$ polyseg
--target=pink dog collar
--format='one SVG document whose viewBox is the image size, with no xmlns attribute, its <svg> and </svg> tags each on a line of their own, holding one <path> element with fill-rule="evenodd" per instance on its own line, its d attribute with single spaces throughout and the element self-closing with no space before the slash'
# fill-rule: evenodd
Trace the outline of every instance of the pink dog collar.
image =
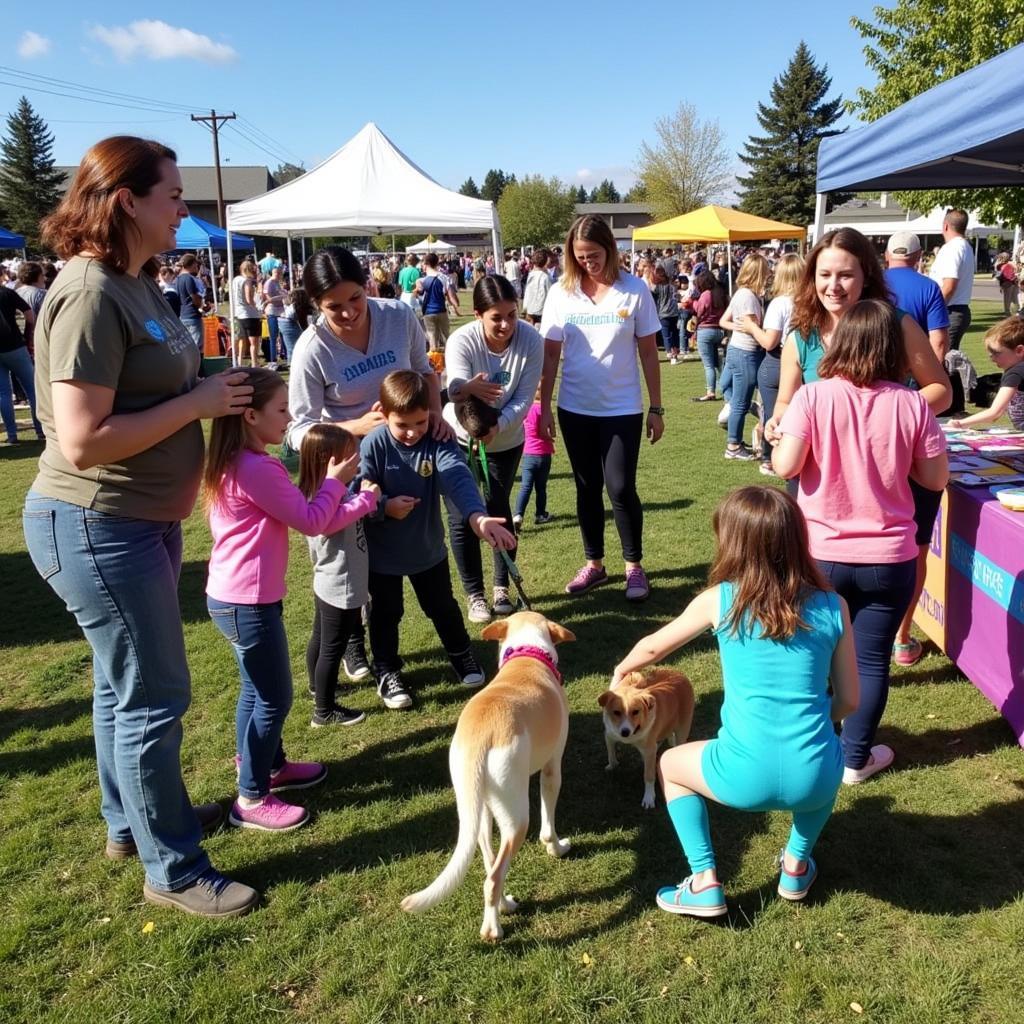
<svg viewBox="0 0 1024 1024">
<path fill-rule="evenodd" d="M 559 684 L 564 686 L 562 676 L 552 658 L 544 649 L 530 645 L 505 648 L 501 660 L 502 666 L 511 659 L 528 657 L 541 662 L 552 672 Z"/>
</svg>

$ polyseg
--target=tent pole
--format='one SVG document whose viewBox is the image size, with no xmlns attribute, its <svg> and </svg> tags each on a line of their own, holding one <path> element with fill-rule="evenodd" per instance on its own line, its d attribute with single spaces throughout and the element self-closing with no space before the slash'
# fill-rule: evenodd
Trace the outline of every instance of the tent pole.
<svg viewBox="0 0 1024 1024">
<path fill-rule="evenodd" d="M 303 267 L 306 262 L 306 239 L 304 234 L 301 238 L 301 248 Z"/>
<path fill-rule="evenodd" d="M 292 288 L 295 288 L 292 243 L 292 237 L 290 232 L 286 233 L 287 245 L 287 249 L 289 272 L 289 281 Z"/>
<path fill-rule="evenodd" d="M 827 193 L 816 193 L 814 229 L 812 240 L 812 244 L 816 244 L 824 234 L 824 225 L 827 197 Z"/>
<path fill-rule="evenodd" d="M 212 241 L 207 250 L 209 259 L 209 264 L 211 287 L 214 311 L 215 314 L 219 314 L 219 308 L 217 299 L 216 278 L 216 274 L 213 259 Z"/>
<path fill-rule="evenodd" d="M 228 226 L 226 233 L 226 237 L 228 268 L 228 305 L 230 349 L 231 362 L 233 366 L 239 365 L 240 361 L 236 357 L 235 319 L 233 287 L 234 270 L 231 231 Z"/>
<path fill-rule="evenodd" d="M 730 299 L 733 291 L 732 270 L 731 245 L 731 239 L 727 237 L 727 269 L 729 293 Z"/>
<path fill-rule="evenodd" d="M 631 237 L 631 247 L 630 254 L 631 252 L 630 267 L 630 273 L 635 275 L 635 237 Z"/>
</svg>

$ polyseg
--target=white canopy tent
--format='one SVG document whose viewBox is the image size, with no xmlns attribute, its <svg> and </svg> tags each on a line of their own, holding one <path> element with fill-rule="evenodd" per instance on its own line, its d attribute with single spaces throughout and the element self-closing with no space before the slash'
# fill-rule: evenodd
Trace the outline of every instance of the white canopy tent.
<svg viewBox="0 0 1024 1024">
<path fill-rule="evenodd" d="M 291 243 L 292 237 L 441 233 L 457 230 L 490 234 L 496 258 L 502 251 L 498 217 L 494 203 L 461 195 L 438 184 L 404 154 L 370 121 L 347 143 L 311 171 L 263 195 L 226 207 L 230 279 L 234 277 L 230 240 L 232 232 L 287 238 L 290 266 L 292 262 Z M 232 333 L 235 326 L 232 300 Z"/>
<path fill-rule="evenodd" d="M 456 251 L 456 246 L 439 239 L 431 241 L 428 237 L 419 242 L 414 245 L 406 247 L 406 252 L 419 254 L 431 252 L 449 254 Z"/>
</svg>

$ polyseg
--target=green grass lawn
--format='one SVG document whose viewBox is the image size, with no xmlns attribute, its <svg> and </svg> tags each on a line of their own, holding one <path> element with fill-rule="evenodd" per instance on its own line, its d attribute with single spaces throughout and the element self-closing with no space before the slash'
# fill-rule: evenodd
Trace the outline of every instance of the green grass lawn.
<svg viewBox="0 0 1024 1024">
<path fill-rule="evenodd" d="M 505 920 L 506 941 L 495 949 L 479 942 L 482 873 L 479 858 L 456 896 L 421 918 L 401 914 L 398 900 L 433 879 L 453 848 L 457 825 L 447 768 L 447 744 L 465 697 L 450 674 L 435 638 L 409 594 L 402 644 L 421 704 L 411 713 L 384 711 L 369 686 L 345 693 L 345 702 L 368 711 L 366 723 L 339 731 L 309 729 L 303 656 L 311 618 L 310 572 L 303 539 L 294 537 L 286 612 L 297 695 L 284 735 L 290 756 L 325 760 L 331 772 L 325 784 L 301 797 L 314 813 L 312 825 L 283 837 L 225 829 L 206 842 L 215 865 L 266 892 L 265 908 L 236 922 L 208 923 L 145 904 L 139 864 L 106 861 L 90 726 L 91 657 L 73 622 L 31 567 L 21 536 L 20 507 L 35 470 L 36 444 L 0 449 L 0 572 L 6 600 L 0 624 L 0 785 L 4 821 L 0 834 L 0 1022 L 141 1022 L 240 1021 L 591 1022 L 1023 1022 L 1024 930 L 1024 759 L 1005 723 L 982 696 L 934 649 L 913 669 L 897 669 L 880 739 L 897 750 L 897 769 L 842 793 L 816 852 L 821 874 L 807 905 L 788 905 L 775 896 L 775 858 L 790 827 L 784 814 L 743 814 L 712 806 L 712 828 L 731 913 L 722 925 L 669 917 L 652 906 L 656 886 L 680 880 L 687 871 L 663 809 L 643 812 L 640 759 L 626 751 L 617 773 L 608 776 L 597 700 L 617 659 L 641 636 L 677 613 L 704 581 L 712 551 L 710 515 L 719 498 L 736 485 L 762 481 L 755 464 L 723 462 L 724 434 L 714 423 L 718 408 L 688 402 L 703 386 L 699 363 L 662 368 L 668 428 L 663 442 L 641 453 L 640 480 L 652 598 L 640 607 L 625 604 L 618 558 L 607 560 L 617 584 L 573 601 L 561 589 L 582 560 L 567 460 L 557 453 L 549 501 L 555 522 L 523 532 L 520 563 L 535 607 L 576 631 L 578 642 L 560 649 L 572 713 L 557 824 L 574 849 L 562 862 L 547 858 L 538 843 L 535 782 L 530 841 L 514 862 L 508 886 L 523 907 Z M 195 696 L 185 722 L 184 773 L 194 800 L 228 800 L 233 794 L 233 711 L 239 679 L 230 649 L 206 615 L 203 591 L 210 540 L 197 514 L 187 524 L 181 603 Z M 705 637 L 673 660 L 692 677 L 698 699 L 693 736 L 708 737 L 717 730 L 722 680 L 713 644 Z M 979 337 L 996 316 L 996 303 L 975 303 L 975 326 L 966 349 L 986 373 Z M 478 649 L 493 672 L 495 650 L 481 641 Z M 618 550 L 609 521 L 609 552 Z"/>
</svg>

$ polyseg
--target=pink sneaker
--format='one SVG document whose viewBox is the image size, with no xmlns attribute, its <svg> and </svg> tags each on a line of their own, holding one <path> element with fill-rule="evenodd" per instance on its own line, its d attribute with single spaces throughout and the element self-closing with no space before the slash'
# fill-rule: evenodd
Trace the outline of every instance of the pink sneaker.
<svg viewBox="0 0 1024 1024">
<path fill-rule="evenodd" d="M 272 794 L 268 794 L 258 806 L 244 809 L 237 800 L 233 803 L 229 816 L 230 824 L 237 827 L 268 831 L 289 831 L 304 825 L 309 819 L 309 813 L 305 808 L 283 802 Z"/>
<path fill-rule="evenodd" d="M 311 762 L 291 762 L 286 760 L 284 765 L 277 771 L 271 773 L 270 786 L 271 792 L 279 792 L 288 790 L 309 788 L 323 781 L 327 775 L 327 770 L 325 766 L 319 763 Z M 241 762 L 241 756 L 236 754 L 234 760 L 237 781 L 239 774 Z"/>
<path fill-rule="evenodd" d="M 642 568 L 636 567 L 626 571 L 626 579 L 625 596 L 628 601 L 644 601 L 650 596 L 650 585 Z"/>
<path fill-rule="evenodd" d="M 572 595 L 581 595 L 596 587 L 607 583 L 609 579 L 605 568 L 599 569 L 586 565 L 581 568 L 570 582 L 565 586 L 565 593 Z"/>
</svg>

